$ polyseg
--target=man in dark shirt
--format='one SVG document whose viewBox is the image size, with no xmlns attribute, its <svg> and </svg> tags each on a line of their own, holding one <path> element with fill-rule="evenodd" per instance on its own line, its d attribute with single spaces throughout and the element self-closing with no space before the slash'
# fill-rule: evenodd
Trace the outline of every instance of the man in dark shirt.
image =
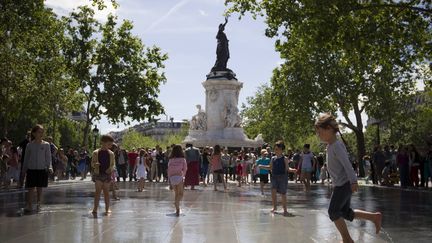
<svg viewBox="0 0 432 243">
<path fill-rule="evenodd" d="M 20 174 L 18 187 L 21 188 L 23 188 L 24 184 L 24 175 L 22 170 L 23 166 L 26 149 L 27 145 L 31 140 L 31 133 L 29 130 L 26 135 L 26 138 L 17 146 L 22 149 L 20 150 L 22 151 L 21 158 L 20 162 L 21 164 Z"/>
</svg>

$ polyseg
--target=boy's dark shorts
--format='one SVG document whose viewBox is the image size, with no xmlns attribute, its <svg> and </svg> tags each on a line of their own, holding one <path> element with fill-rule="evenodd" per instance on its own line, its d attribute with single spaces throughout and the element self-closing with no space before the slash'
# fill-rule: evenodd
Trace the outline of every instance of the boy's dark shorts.
<svg viewBox="0 0 432 243">
<path fill-rule="evenodd" d="M 333 221 L 337 220 L 342 217 L 343 218 L 350 221 L 353 221 L 354 217 L 354 211 L 351 209 L 350 204 L 352 192 L 350 182 L 346 182 L 343 186 L 334 187 L 333 193 L 332 194 L 328 212 L 330 219 Z"/>
<path fill-rule="evenodd" d="M 272 189 L 276 189 L 277 193 L 284 194 L 286 194 L 288 182 L 288 175 L 286 174 L 284 175 L 272 175 L 271 181 L 272 187 Z"/>
<path fill-rule="evenodd" d="M 267 174 L 259 174 L 260 183 L 261 182 L 262 182 L 266 184 L 269 182 L 269 175 Z"/>
</svg>

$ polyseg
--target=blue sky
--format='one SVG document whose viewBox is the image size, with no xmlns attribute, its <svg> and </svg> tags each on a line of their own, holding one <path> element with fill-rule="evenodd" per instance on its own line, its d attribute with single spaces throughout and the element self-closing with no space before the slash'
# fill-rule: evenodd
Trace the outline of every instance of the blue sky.
<svg viewBox="0 0 432 243">
<path fill-rule="evenodd" d="M 204 89 L 201 84 L 214 64 L 216 57 L 216 35 L 219 24 L 224 21 L 223 14 L 226 8 L 223 0 L 116 0 L 120 5 L 118 9 L 113 8 L 109 1 L 105 0 L 108 8 L 103 11 L 96 11 L 96 18 L 103 21 L 109 12 L 117 14 L 120 20 L 125 18 L 134 22 L 134 33 L 142 39 L 144 44 L 148 46 L 156 45 L 169 55 L 165 70 L 167 83 L 161 86 L 160 100 L 166 111 L 167 118 L 172 117 L 176 120 L 190 119 L 196 112 L 195 105 L 200 104 L 205 108 L 205 100 Z M 263 19 L 254 20 L 248 15 L 239 20 L 237 15 L 233 15 L 230 19 L 225 31 L 229 40 L 231 58 L 228 62 L 228 67 L 236 73 L 239 80 L 244 83 L 239 99 L 239 107 L 246 102 L 246 97 L 253 96 L 261 85 L 269 82 L 272 75 L 272 70 L 281 63 L 278 53 L 274 52 L 274 40 L 264 36 L 265 26 Z M 45 0 L 45 4 L 53 9 L 58 15 L 65 15 L 80 5 L 91 5 L 91 0 Z M 126 126 L 122 124 L 111 124 L 104 118 L 97 124 L 102 133 L 124 129 Z M 361 114 L 364 125 L 367 118 L 367 114 Z M 424 85 L 419 81 L 417 88 L 423 89 Z M 354 116 L 351 111 L 350 118 L 355 121 Z M 133 121 L 131 125 L 139 123 Z M 159 118 L 166 119 L 165 115 Z"/>
<path fill-rule="evenodd" d="M 195 104 L 201 104 L 205 107 L 204 89 L 201 84 L 215 62 L 216 40 L 215 38 L 219 23 L 224 21 L 223 13 L 226 8 L 223 0 L 118 0 L 120 7 L 114 10 L 110 5 L 108 10 L 97 13 L 97 18 L 103 20 L 109 11 L 114 12 L 122 19 L 127 19 L 133 21 L 135 34 L 142 38 L 144 44 L 149 46 L 156 45 L 169 55 L 165 70 L 167 79 L 166 85 L 161 86 L 160 100 L 165 108 L 168 117 L 172 117 L 176 120 L 188 119 L 196 113 Z M 245 84 L 240 94 L 239 105 L 246 102 L 246 97 L 253 96 L 260 85 L 269 82 L 273 70 L 280 61 L 279 55 L 274 51 L 274 40 L 264 37 L 265 25 L 262 19 L 253 20 L 249 15 L 238 21 L 238 16 L 231 16 L 225 31 L 229 40 L 231 58 L 228 62 L 228 67 L 236 73 L 239 80 Z M 54 9 L 56 13 L 63 15 L 80 5 L 89 4 L 90 0 L 45 0 L 46 5 Z M 109 131 L 124 129 L 124 125 L 109 124 L 106 119 L 102 119 L 98 126 L 104 134 Z"/>
</svg>

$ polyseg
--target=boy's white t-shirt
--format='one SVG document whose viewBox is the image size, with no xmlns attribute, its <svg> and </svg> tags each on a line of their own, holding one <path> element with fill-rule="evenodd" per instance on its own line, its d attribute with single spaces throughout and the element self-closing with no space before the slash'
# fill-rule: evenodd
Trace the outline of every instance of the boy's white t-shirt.
<svg viewBox="0 0 432 243">
<path fill-rule="evenodd" d="M 302 153 L 302 163 L 301 168 L 304 169 L 312 169 L 313 160 L 314 156 L 312 152 L 308 152 L 310 153 Z"/>
<path fill-rule="evenodd" d="M 352 184 L 357 182 L 357 177 L 350 161 L 349 162 L 348 154 L 347 150 L 342 141 L 336 140 L 335 142 L 327 146 L 327 169 L 330 175 L 332 182 L 334 186 L 341 186 L 348 182 Z"/>
</svg>

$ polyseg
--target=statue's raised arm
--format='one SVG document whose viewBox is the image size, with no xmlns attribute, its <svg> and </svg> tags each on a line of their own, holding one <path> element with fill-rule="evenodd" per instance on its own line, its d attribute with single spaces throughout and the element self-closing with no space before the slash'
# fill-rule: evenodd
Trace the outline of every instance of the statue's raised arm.
<svg viewBox="0 0 432 243">
<path fill-rule="evenodd" d="M 224 22 L 223 27 L 225 27 L 228 22 L 228 16 L 226 16 L 225 19 L 225 24 Z"/>
</svg>

